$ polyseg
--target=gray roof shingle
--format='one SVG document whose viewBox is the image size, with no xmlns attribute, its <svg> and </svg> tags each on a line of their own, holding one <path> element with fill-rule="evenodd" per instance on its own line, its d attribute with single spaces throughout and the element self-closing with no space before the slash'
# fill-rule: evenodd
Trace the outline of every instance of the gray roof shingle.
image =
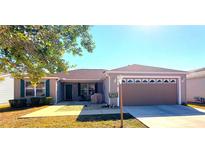
<svg viewBox="0 0 205 154">
<path fill-rule="evenodd" d="M 85 80 L 83 79 L 87 80 L 89 79 L 90 80 L 99 80 L 104 79 L 102 78 L 106 75 L 103 73 L 107 70 L 101 69 L 75 69 L 77 70 L 72 70 L 67 73 L 63 72 L 57 73 L 50 76 L 51 77 L 58 77 L 62 79 L 67 79 L 67 80 L 71 79 L 74 80 L 72 79 L 79 80 Z"/>
<path fill-rule="evenodd" d="M 75 69 L 77 70 L 72 70 L 66 73 L 64 72 L 57 73 L 49 76 L 52 77 L 59 77 L 60 79 L 73 80 L 101 80 L 105 78 L 105 72 L 109 70 L 101 69 Z M 135 65 L 130 65 L 123 67 L 111 70 L 109 72 L 115 71 L 133 72 L 173 72 L 186 73 L 185 71 L 181 71 L 177 70 L 162 68 L 149 66 L 139 65 L 133 64 Z"/>
<path fill-rule="evenodd" d="M 148 66 L 133 64 L 134 65 L 130 65 L 123 67 L 111 70 L 112 71 L 120 71 L 124 72 L 122 71 L 131 72 L 186 72 L 184 71 L 177 70 L 162 68 L 158 67 Z"/>
</svg>

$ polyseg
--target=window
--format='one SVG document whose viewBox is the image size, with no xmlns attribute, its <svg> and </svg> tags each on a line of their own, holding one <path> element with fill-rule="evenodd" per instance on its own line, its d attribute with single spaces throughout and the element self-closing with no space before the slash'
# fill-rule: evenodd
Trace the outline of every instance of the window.
<svg viewBox="0 0 205 154">
<path fill-rule="evenodd" d="M 95 84 L 88 84 L 89 95 L 93 95 L 95 92 Z"/>
<path fill-rule="evenodd" d="M 176 79 L 170 79 L 170 81 L 169 82 L 174 84 L 175 82 L 176 84 Z"/>
<path fill-rule="evenodd" d="M 124 79 L 122 79 L 122 84 L 125 84 L 126 82 L 126 80 Z"/>
<path fill-rule="evenodd" d="M 148 83 L 148 79 L 143 79 L 142 82 L 144 83 Z"/>
<path fill-rule="evenodd" d="M 46 96 L 46 89 L 45 82 L 43 81 L 39 83 L 36 88 L 36 96 Z"/>
<path fill-rule="evenodd" d="M 157 83 L 162 83 L 162 79 L 157 79 Z"/>
<path fill-rule="evenodd" d="M 157 81 L 155 79 L 151 79 L 150 78 L 149 83 L 155 83 Z"/>
<path fill-rule="evenodd" d="M 141 83 L 141 79 L 135 79 L 135 83 Z"/>
<path fill-rule="evenodd" d="M 39 96 L 46 96 L 46 90 L 45 81 L 41 81 L 37 86 L 36 88 L 32 87 L 32 86 L 30 81 L 25 81 L 25 95 L 26 97 Z"/>
<path fill-rule="evenodd" d="M 134 81 L 133 79 L 127 79 L 127 83 L 131 84 L 135 82 Z"/>
<path fill-rule="evenodd" d="M 94 94 L 95 92 L 95 84 L 93 83 L 81 83 L 80 86 L 80 94 L 84 96 L 89 96 Z"/>
<path fill-rule="evenodd" d="M 25 81 L 25 89 L 26 95 L 27 97 L 34 96 L 34 88 L 32 86 L 30 81 Z"/>
<path fill-rule="evenodd" d="M 165 82 L 163 83 L 169 83 L 169 80 L 167 79 L 162 80 Z"/>
</svg>

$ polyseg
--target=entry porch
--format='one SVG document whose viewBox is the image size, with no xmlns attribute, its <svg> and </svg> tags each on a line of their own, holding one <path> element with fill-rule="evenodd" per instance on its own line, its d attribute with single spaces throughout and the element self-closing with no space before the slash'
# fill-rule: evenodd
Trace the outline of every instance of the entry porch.
<svg viewBox="0 0 205 154">
<path fill-rule="evenodd" d="M 102 102 L 104 102 L 104 101 L 103 82 L 97 81 L 60 81 L 58 84 L 58 91 L 57 95 L 58 99 L 58 103 L 61 102 L 61 103 L 66 102 L 68 103 L 69 102 L 73 104 L 76 104 L 77 101 L 78 103 L 82 101 L 85 103 L 87 103 L 91 101 L 91 96 L 96 93 L 100 93 L 102 96 Z"/>
</svg>

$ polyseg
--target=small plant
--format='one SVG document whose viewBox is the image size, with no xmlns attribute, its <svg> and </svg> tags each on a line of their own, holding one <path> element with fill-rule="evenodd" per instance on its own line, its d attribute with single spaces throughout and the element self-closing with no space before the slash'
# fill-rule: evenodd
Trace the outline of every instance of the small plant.
<svg viewBox="0 0 205 154">
<path fill-rule="evenodd" d="M 32 97 L 30 98 L 31 102 L 31 106 L 40 106 L 41 104 L 42 97 Z"/>
<path fill-rule="evenodd" d="M 17 108 L 26 107 L 27 105 L 27 99 L 21 98 L 22 99 L 17 99 L 9 100 L 9 103 L 12 108 Z"/>
<path fill-rule="evenodd" d="M 43 105 L 47 105 L 52 104 L 53 100 L 53 98 L 51 97 L 43 97 L 42 99 L 42 103 Z"/>
</svg>

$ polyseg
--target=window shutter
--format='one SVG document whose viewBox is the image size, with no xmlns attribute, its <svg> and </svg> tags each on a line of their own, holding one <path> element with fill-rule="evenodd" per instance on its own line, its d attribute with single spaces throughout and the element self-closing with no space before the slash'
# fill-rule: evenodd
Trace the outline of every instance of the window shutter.
<svg viewBox="0 0 205 154">
<path fill-rule="evenodd" d="M 20 93 L 21 97 L 24 97 L 25 93 L 25 84 L 24 80 L 21 79 L 20 82 Z"/>
<path fill-rule="evenodd" d="M 95 83 L 95 93 L 98 93 L 98 83 Z"/>
<path fill-rule="evenodd" d="M 78 83 L 78 96 L 81 96 L 80 89 L 80 83 Z"/>
<path fill-rule="evenodd" d="M 50 80 L 46 80 L 46 97 L 49 97 L 50 95 Z"/>
</svg>

